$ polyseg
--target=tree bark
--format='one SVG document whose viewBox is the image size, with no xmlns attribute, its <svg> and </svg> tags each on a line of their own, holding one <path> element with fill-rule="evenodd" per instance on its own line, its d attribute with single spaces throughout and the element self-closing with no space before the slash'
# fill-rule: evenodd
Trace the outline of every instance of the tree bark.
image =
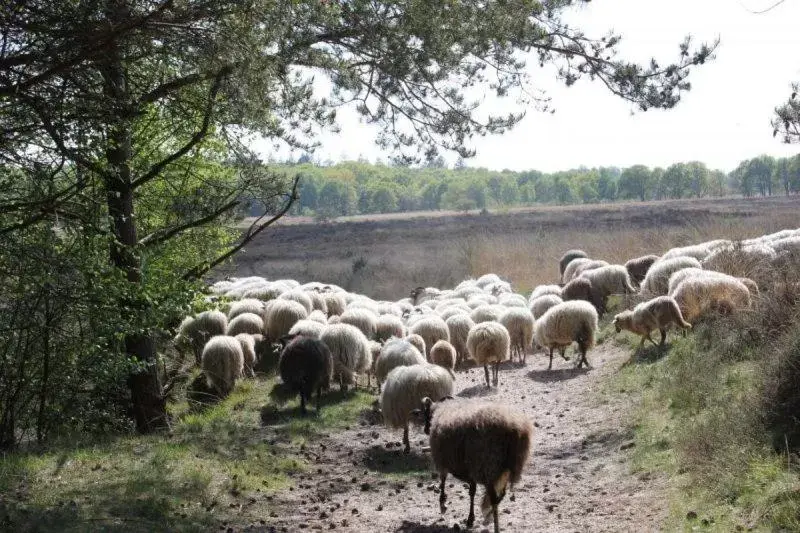
<svg viewBox="0 0 800 533">
<path fill-rule="evenodd" d="M 127 75 L 118 44 L 114 42 L 102 65 L 105 95 L 109 98 L 111 116 L 107 139 L 106 158 L 110 176 L 106 179 L 107 203 L 110 223 L 113 240 L 110 244 L 110 260 L 114 266 L 124 272 L 128 282 L 133 285 L 142 285 L 141 260 L 136 251 L 138 241 L 134 208 L 134 188 L 130 164 L 132 156 L 132 107 L 128 85 Z M 124 340 L 126 354 L 138 361 L 141 367 L 129 377 L 128 383 L 131 393 L 133 415 L 138 432 L 147 433 L 167 426 L 166 402 L 163 398 L 154 340 L 150 331 L 142 334 L 127 334 Z M 120 303 L 120 311 L 146 317 L 149 305 L 137 297 L 125 297 Z M 125 5 L 111 0 L 109 14 L 112 22 L 124 18 Z"/>
</svg>

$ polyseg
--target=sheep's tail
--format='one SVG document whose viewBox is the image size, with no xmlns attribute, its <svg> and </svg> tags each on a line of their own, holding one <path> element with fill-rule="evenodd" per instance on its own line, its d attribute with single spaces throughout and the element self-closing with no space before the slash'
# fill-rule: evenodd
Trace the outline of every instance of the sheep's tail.
<svg viewBox="0 0 800 533">
<path fill-rule="evenodd" d="M 670 303 L 673 309 L 673 313 L 674 313 L 676 321 L 680 326 L 687 329 L 691 329 L 692 327 L 691 323 L 686 322 L 684 318 L 680 308 L 674 298 Z"/>
<path fill-rule="evenodd" d="M 505 470 L 495 482 L 494 485 L 495 492 L 500 500 L 505 494 L 508 485 L 511 478 L 511 473 L 509 470 Z M 482 499 L 481 506 L 481 512 L 485 520 L 490 520 L 492 517 L 492 506 L 488 491 L 487 492 Z"/>
</svg>

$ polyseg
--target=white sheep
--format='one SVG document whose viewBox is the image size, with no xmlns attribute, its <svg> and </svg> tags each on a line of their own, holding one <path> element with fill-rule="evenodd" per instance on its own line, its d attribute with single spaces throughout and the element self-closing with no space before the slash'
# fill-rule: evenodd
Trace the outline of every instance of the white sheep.
<svg viewBox="0 0 800 533">
<path fill-rule="evenodd" d="M 583 258 L 589 258 L 588 254 L 582 250 L 574 249 L 569 250 L 563 254 L 559 261 L 559 275 L 563 277 L 566 269 L 570 263 L 576 259 Z"/>
<path fill-rule="evenodd" d="M 219 335 L 211 338 L 205 346 L 202 353 L 201 366 L 209 387 L 215 391 L 220 398 L 228 396 L 234 387 L 236 379 L 242 375 L 244 364 L 244 357 L 241 344 L 236 338 L 223 335 Z"/>
<path fill-rule="evenodd" d="M 312 298 L 307 292 L 298 289 L 296 290 L 291 290 L 282 294 L 277 298 L 280 300 L 285 300 L 294 301 L 301 304 L 305 309 L 307 314 L 311 313 L 314 308 Z"/>
<path fill-rule="evenodd" d="M 438 312 L 439 316 L 446 321 L 451 317 L 457 315 L 469 316 L 473 310 L 466 310 L 460 306 L 451 306 L 446 308 L 445 308 Z"/>
<path fill-rule="evenodd" d="M 374 339 L 376 331 L 377 317 L 374 312 L 365 307 L 349 307 L 340 316 L 340 322 L 344 324 L 349 324 L 358 328 L 368 339 Z"/>
<path fill-rule="evenodd" d="M 328 319 L 325 313 L 317 309 L 315 309 L 309 314 L 307 319 L 313 321 L 317 322 L 321 324 L 327 324 Z"/>
<path fill-rule="evenodd" d="M 507 330 L 510 336 L 511 350 L 511 358 L 513 362 L 515 353 L 521 363 L 525 363 L 527 351 L 532 344 L 534 324 L 535 319 L 527 307 L 514 307 L 510 308 L 500 317 L 499 321 Z"/>
<path fill-rule="evenodd" d="M 342 293 L 325 291 L 321 294 L 325 302 L 328 316 L 341 315 L 347 307 L 346 299 Z"/>
<path fill-rule="evenodd" d="M 320 338 L 328 347 L 331 353 L 334 365 L 333 377 L 339 383 L 342 390 L 346 391 L 349 384 L 355 383 L 355 375 L 365 373 L 371 368 L 372 362 L 371 352 L 368 340 L 360 330 L 352 325 L 340 323 L 327 326 L 324 330 Z"/>
<path fill-rule="evenodd" d="M 688 257 L 696 259 L 697 261 L 701 261 L 710 255 L 712 249 L 708 246 L 704 244 L 697 244 L 688 246 L 672 248 L 661 256 L 661 261 L 681 257 Z"/>
<path fill-rule="evenodd" d="M 257 338 L 259 339 L 264 338 L 259 334 L 254 335 L 246 333 L 240 333 L 235 335 L 235 337 L 240 344 L 242 349 L 243 359 L 243 365 L 242 376 L 247 377 L 255 377 L 254 368 L 257 360 L 256 345 Z"/>
<path fill-rule="evenodd" d="M 412 344 L 424 357 L 426 353 L 426 345 L 425 341 L 421 335 L 412 333 L 406 336 L 404 340 Z"/>
<path fill-rule="evenodd" d="M 588 280 L 592 283 L 592 287 L 604 298 L 614 294 L 633 294 L 635 291 L 625 265 L 607 265 L 581 272 L 580 277 Z"/>
<path fill-rule="evenodd" d="M 196 361 L 199 364 L 201 360 L 202 351 L 209 339 L 216 335 L 224 335 L 227 327 L 227 318 L 225 314 L 219 311 L 213 310 L 201 312 L 194 317 L 186 317 L 179 326 L 174 342 L 179 349 L 186 345 L 194 353 Z"/>
<path fill-rule="evenodd" d="M 665 342 L 667 329 L 672 325 L 686 329 L 691 329 L 692 325 L 685 321 L 676 301 L 671 296 L 660 296 L 634 306 L 634 310 L 627 310 L 616 315 L 612 321 L 618 334 L 623 329 L 633 332 L 641 336 L 640 348 L 647 339 L 655 345 L 655 341 L 651 338 L 650 333 L 656 329 L 660 331 L 661 335 L 660 345 L 663 346 Z"/>
<path fill-rule="evenodd" d="M 235 336 L 240 333 L 245 333 L 253 335 L 263 333 L 264 327 L 264 322 L 261 316 L 251 313 L 243 313 L 237 315 L 229 321 L 226 331 L 226 335 L 231 336 Z"/>
<path fill-rule="evenodd" d="M 392 428 L 403 428 L 404 453 L 410 453 L 410 442 L 408 436 L 409 423 L 414 410 L 418 408 L 425 397 L 440 399 L 452 395 L 454 383 L 453 378 L 447 370 L 437 365 L 426 363 L 408 366 L 399 366 L 390 371 L 384 382 L 380 398 L 380 403 L 384 421 L 386 425 Z"/>
<path fill-rule="evenodd" d="M 672 295 L 679 306 L 682 315 L 687 322 L 693 323 L 710 311 L 716 311 L 729 312 L 750 307 L 751 303 L 750 293 L 746 285 L 737 279 L 731 277 L 725 278 L 718 276 L 697 276 L 686 279 L 677 285 Z"/>
<path fill-rule="evenodd" d="M 264 302 L 260 300 L 252 298 L 247 298 L 232 303 L 228 313 L 228 320 L 231 320 L 241 314 L 250 313 L 262 316 L 265 308 Z"/>
<path fill-rule="evenodd" d="M 687 268 L 702 268 L 700 262 L 692 257 L 680 256 L 664 260 L 663 258 L 653 264 L 648 271 L 641 285 L 641 291 L 642 295 L 650 297 L 664 295 L 668 294 L 669 279 L 677 271 Z"/>
<path fill-rule="evenodd" d="M 430 315 L 416 321 L 409 327 L 409 333 L 421 336 L 425 344 L 425 353 L 426 357 L 430 355 L 430 350 L 437 341 L 442 340 L 450 341 L 449 331 L 446 323 L 437 315 Z"/>
<path fill-rule="evenodd" d="M 375 365 L 375 374 L 380 388 L 381 384 L 385 381 L 386 377 L 390 371 L 399 366 L 407 366 L 426 363 L 425 358 L 419 350 L 409 342 L 398 338 L 388 339 L 381 349 L 380 354 Z"/>
<path fill-rule="evenodd" d="M 300 320 L 307 319 L 308 313 L 305 307 L 301 304 L 293 300 L 277 299 L 269 302 L 265 312 L 265 335 L 269 342 L 277 342 L 282 337 L 287 334 L 293 325 Z"/>
<path fill-rule="evenodd" d="M 469 317 L 477 324 L 485 322 L 495 322 L 499 321 L 501 315 L 506 311 L 506 307 L 496 304 L 490 305 L 482 305 L 473 310 Z"/>
<path fill-rule="evenodd" d="M 563 350 L 574 342 L 578 343 L 580 357 L 578 361 L 578 368 L 584 364 L 589 367 L 586 354 L 589 349 L 594 346 L 598 324 L 598 315 L 594 305 L 582 300 L 573 300 L 561 303 L 549 309 L 541 318 L 536 321 L 534 329 L 534 339 L 539 346 L 549 349 L 550 360 L 548 370 L 552 368 L 553 349 L 558 348 L 564 358 Z"/>
<path fill-rule="evenodd" d="M 379 316 L 375 324 L 375 339 L 382 342 L 394 337 L 403 338 L 406 333 L 405 327 L 400 317 L 396 316 L 393 314 L 386 314 Z"/>
<path fill-rule="evenodd" d="M 467 340 L 470 329 L 476 325 L 469 315 L 463 314 L 457 314 L 447 318 L 446 323 L 450 336 L 450 342 L 456 350 L 457 358 L 457 365 L 462 365 L 469 354 L 467 347 Z"/>
<path fill-rule="evenodd" d="M 562 298 L 553 294 L 544 294 L 531 301 L 529 309 L 533 315 L 534 319 L 538 319 L 550 308 L 558 304 L 563 302 Z"/>
<path fill-rule="evenodd" d="M 592 262 L 593 260 L 587 257 L 580 257 L 574 259 L 568 263 L 561 277 L 562 284 L 566 284 L 577 276 L 575 273 L 580 266 L 586 265 Z"/>
<path fill-rule="evenodd" d="M 430 351 L 430 362 L 446 369 L 455 377 L 453 373 L 457 358 L 457 354 L 455 349 L 451 343 L 445 340 L 438 340 L 433 346 Z"/>
<path fill-rule="evenodd" d="M 479 365 L 484 367 L 486 383 L 487 387 L 491 387 L 490 382 L 488 364 L 494 364 L 493 384 L 497 387 L 499 379 L 498 375 L 500 363 L 508 359 L 510 350 L 510 336 L 508 330 L 501 324 L 494 322 L 484 322 L 475 325 L 469 332 L 467 340 L 467 348 L 472 359 Z"/>
<path fill-rule="evenodd" d="M 553 295 L 561 298 L 562 289 L 560 285 L 540 285 L 535 287 L 528 299 L 529 303 L 533 302 L 536 298 L 546 295 Z"/>
<path fill-rule="evenodd" d="M 295 336 L 300 335 L 311 338 L 319 339 L 327 324 L 323 324 L 309 319 L 303 319 L 296 322 L 289 330 L 288 335 Z"/>
</svg>

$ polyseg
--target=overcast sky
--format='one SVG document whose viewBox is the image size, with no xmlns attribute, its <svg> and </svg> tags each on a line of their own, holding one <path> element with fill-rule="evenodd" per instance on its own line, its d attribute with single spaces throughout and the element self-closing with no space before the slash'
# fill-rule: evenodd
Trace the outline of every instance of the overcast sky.
<svg viewBox="0 0 800 533">
<path fill-rule="evenodd" d="M 774 107 L 788 98 L 791 81 L 800 81 L 800 33 L 796 24 L 800 21 L 800 0 L 787 0 L 765 14 L 751 14 L 775 4 L 776 0 L 596 0 L 566 16 L 569 22 L 598 37 L 611 28 L 623 36 L 620 57 L 644 61 L 654 56 L 664 64 L 677 58 L 678 45 L 688 33 L 698 42 L 722 38 L 714 60 L 691 73 L 692 88 L 675 109 L 632 114 L 632 106 L 610 94 L 602 84 L 584 80 L 569 89 L 549 79 L 541 79 L 537 85 L 547 90 L 556 111 L 553 115 L 532 111 L 509 133 L 476 141 L 477 154 L 467 164 L 497 169 L 557 171 L 577 167 L 648 165 L 665 167 L 676 161 L 701 160 L 711 167 L 729 171 L 743 159 L 765 153 L 777 156 L 793 155 L 800 150 L 773 139 L 770 123 Z M 316 160 L 332 160 L 386 157 L 374 144 L 374 130 L 360 123 L 354 111 L 339 112 L 342 133 L 323 136 L 321 146 L 315 153 Z"/>
</svg>

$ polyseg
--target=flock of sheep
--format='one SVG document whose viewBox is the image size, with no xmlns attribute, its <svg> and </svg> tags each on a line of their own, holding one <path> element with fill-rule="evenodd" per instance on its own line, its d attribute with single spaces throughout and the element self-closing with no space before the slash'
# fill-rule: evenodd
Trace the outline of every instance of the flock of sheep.
<svg viewBox="0 0 800 533">
<path fill-rule="evenodd" d="M 723 272 L 730 256 L 772 264 L 800 250 L 800 229 L 786 231 L 738 242 L 719 240 L 669 250 L 664 255 L 635 258 L 620 266 L 589 258 L 583 251 L 571 250 L 561 258 L 559 284 L 537 286 L 528 298 L 513 291 L 511 285 L 493 273 L 464 281 L 452 289 L 418 287 L 399 301 L 377 301 L 332 285 L 313 282 L 302 285 L 293 280 L 268 281 L 260 277 L 234 278 L 212 284 L 209 301 L 220 308 L 185 318 L 175 339 L 179 349 L 193 352 L 202 371 L 189 390 L 222 398 L 231 392 L 237 379 L 254 376 L 262 359 L 276 357 L 282 387 L 300 397 L 302 414 L 315 394 L 318 411 L 320 398 L 334 380 L 344 391 L 361 376 L 377 378 L 381 412 L 388 427 L 403 429 L 405 452 L 410 451 L 409 422 L 419 418 L 430 437 L 431 453 L 441 479 L 440 506 L 445 511 L 445 481 L 449 473 L 469 484 L 470 504 L 468 527 L 474 523 L 474 498 L 477 484 L 487 487 L 482 507 L 486 519 L 492 514 L 496 533 L 499 529 L 497 507 L 508 486 L 518 481 L 528 458 L 532 436 L 532 422 L 513 406 L 480 400 L 452 399 L 455 370 L 474 363 L 484 367 L 487 388 L 498 384 L 500 364 L 510 359 L 525 365 L 526 353 L 544 348 L 552 364 L 554 349 L 566 360 L 566 347 L 577 344 L 577 366 L 588 365 L 587 352 L 595 345 L 599 317 L 607 311 L 609 296 L 621 294 L 642 302 L 612 319 L 617 331 L 629 330 L 654 343 L 650 335 L 658 329 L 663 344 L 669 327 L 686 328 L 709 313 L 730 312 L 749 307 L 758 288 L 753 281 Z"/>
</svg>

